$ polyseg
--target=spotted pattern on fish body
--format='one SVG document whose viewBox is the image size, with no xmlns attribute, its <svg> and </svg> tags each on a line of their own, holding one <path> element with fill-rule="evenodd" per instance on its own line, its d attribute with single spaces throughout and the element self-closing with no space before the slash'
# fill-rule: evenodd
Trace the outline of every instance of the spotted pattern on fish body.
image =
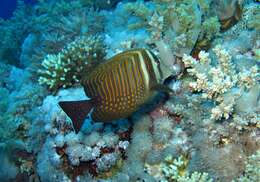
<svg viewBox="0 0 260 182">
<path fill-rule="evenodd" d="M 143 49 L 138 49 L 134 50 L 128 51 L 119 54 L 113 57 L 106 62 L 97 66 L 92 72 L 84 77 L 82 83 L 84 87 L 86 95 L 95 101 L 92 114 L 92 119 L 95 121 L 100 121 L 104 122 L 126 117 L 130 115 L 137 110 L 140 106 L 146 102 L 155 94 L 155 90 L 152 89 L 155 85 L 160 84 L 162 75 L 160 69 L 158 60 L 150 51 Z"/>
</svg>

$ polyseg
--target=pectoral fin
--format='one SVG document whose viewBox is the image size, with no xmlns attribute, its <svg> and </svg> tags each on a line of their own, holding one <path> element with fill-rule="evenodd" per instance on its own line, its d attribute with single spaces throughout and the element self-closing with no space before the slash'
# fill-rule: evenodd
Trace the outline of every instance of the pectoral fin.
<svg viewBox="0 0 260 182">
<path fill-rule="evenodd" d="M 69 117 L 72 120 L 74 128 L 77 134 L 79 132 L 81 127 L 83 124 L 86 117 L 90 111 L 93 107 L 91 100 L 83 100 L 81 101 L 65 101 L 59 102 L 59 105 L 62 109 Z"/>
</svg>

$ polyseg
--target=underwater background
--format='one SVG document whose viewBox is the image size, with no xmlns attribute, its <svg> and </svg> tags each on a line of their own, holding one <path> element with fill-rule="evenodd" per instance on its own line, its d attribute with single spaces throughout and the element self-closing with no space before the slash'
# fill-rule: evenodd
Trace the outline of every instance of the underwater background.
<svg viewBox="0 0 260 182">
<path fill-rule="evenodd" d="M 125 0 L 31 0 L 25 1 L 3 0 L 0 9 L 0 105 L 0 182 L 22 182 L 150 182 L 260 182 L 260 176 L 260 4 L 258 0 Z M 75 133 L 71 120 L 59 106 L 57 102 L 67 100 L 83 100 L 87 98 L 81 83 L 82 76 L 89 74 L 97 65 L 103 64 L 114 55 L 137 48 L 143 48 L 150 51 L 160 59 L 161 72 L 170 76 L 163 82 L 174 94 L 159 93 L 157 98 L 152 100 L 153 107 L 147 109 L 142 107 L 129 117 L 108 123 L 96 123 L 87 117 L 79 133 Z"/>
</svg>

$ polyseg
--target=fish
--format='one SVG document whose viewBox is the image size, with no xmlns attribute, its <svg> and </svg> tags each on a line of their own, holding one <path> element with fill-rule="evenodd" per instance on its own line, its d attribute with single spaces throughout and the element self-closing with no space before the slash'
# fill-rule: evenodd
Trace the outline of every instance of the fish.
<svg viewBox="0 0 260 182">
<path fill-rule="evenodd" d="M 90 73 L 87 73 L 82 77 L 81 84 L 84 88 L 84 91 L 89 100 L 69 101 L 62 101 L 58 103 L 62 109 L 72 121 L 75 131 L 79 132 L 84 121 L 90 112 L 91 118 L 94 122 L 109 122 L 129 117 L 135 112 L 139 110 L 144 104 L 152 100 L 156 93 L 161 92 L 171 93 L 172 91 L 170 88 L 163 84 L 163 74 L 160 67 L 160 60 L 150 50 L 140 48 L 138 49 L 129 50 L 118 54 L 109 59 L 105 62 L 94 67 Z"/>
</svg>

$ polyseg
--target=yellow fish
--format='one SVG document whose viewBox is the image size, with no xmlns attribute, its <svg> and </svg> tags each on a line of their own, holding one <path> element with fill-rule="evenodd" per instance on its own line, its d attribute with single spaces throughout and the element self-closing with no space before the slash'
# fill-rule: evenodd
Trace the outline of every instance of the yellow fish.
<svg viewBox="0 0 260 182">
<path fill-rule="evenodd" d="M 88 113 L 92 110 L 91 115 L 92 120 L 96 122 L 108 122 L 122 118 L 126 118 L 139 109 L 143 104 L 148 102 L 154 96 L 157 91 L 171 92 L 171 89 L 161 83 L 163 83 L 163 75 L 160 66 L 159 59 L 151 52 L 145 49 L 136 49 L 134 50 L 126 51 L 116 55 L 105 62 L 95 67 L 90 73 L 83 77 L 81 84 L 83 85 L 85 93 L 91 100 L 73 101 L 58 102 L 60 106 L 63 110 L 71 119 L 73 123 L 75 131 L 79 131 Z"/>
</svg>

